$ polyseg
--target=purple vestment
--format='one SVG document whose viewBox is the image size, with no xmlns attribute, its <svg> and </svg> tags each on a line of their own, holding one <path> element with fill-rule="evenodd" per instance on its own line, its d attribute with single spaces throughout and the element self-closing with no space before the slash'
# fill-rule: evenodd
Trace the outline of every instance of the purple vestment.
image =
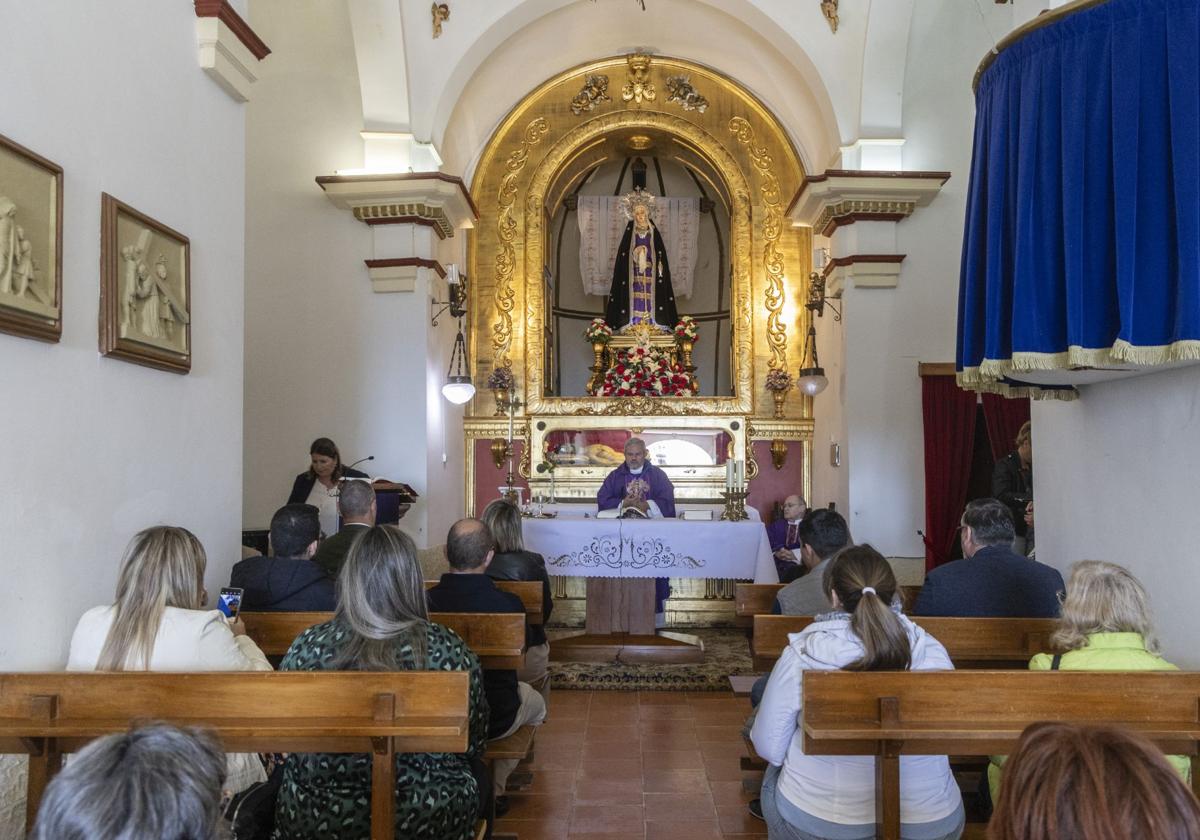
<svg viewBox="0 0 1200 840">
<path fill-rule="evenodd" d="M 766 527 L 772 551 L 777 551 L 782 548 L 793 550 L 800 549 L 801 543 L 798 537 L 799 524 L 791 526 L 792 540 L 788 539 L 789 524 L 786 519 L 780 518 Z"/>
<path fill-rule="evenodd" d="M 597 500 L 599 510 L 618 508 L 626 495 L 626 485 L 636 479 L 642 479 L 650 485 L 645 499 L 654 501 L 664 517 L 672 518 L 676 516 L 673 485 L 663 470 L 646 462 L 641 475 L 633 475 L 626 464 L 622 464 L 607 476 L 599 492 Z"/>
</svg>

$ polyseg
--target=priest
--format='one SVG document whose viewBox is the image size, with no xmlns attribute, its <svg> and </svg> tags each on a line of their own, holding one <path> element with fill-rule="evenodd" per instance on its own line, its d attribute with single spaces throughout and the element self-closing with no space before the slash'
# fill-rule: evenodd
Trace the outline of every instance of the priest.
<svg viewBox="0 0 1200 840">
<path fill-rule="evenodd" d="M 674 488 L 664 471 L 647 462 L 647 452 L 645 444 L 640 438 L 632 437 L 624 444 L 624 463 L 612 471 L 606 478 L 598 494 L 598 510 L 617 509 L 620 516 L 640 514 L 648 518 L 675 517 Z"/>
<path fill-rule="evenodd" d="M 664 471 L 646 461 L 647 453 L 645 442 L 632 436 L 624 445 L 624 463 L 608 474 L 598 494 L 598 507 L 600 511 L 618 509 L 618 516 L 644 516 L 650 518 L 675 517 L 674 488 Z M 671 595 L 668 578 L 655 578 L 655 627 L 665 627 L 665 601 Z"/>
</svg>

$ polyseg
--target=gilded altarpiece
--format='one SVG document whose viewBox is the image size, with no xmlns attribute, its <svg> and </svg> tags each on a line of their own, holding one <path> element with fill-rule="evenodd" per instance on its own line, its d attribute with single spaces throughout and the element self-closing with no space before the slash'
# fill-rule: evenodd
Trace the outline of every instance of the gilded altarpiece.
<svg viewBox="0 0 1200 840">
<path fill-rule="evenodd" d="M 515 417 L 519 474 L 536 490 L 545 479 L 534 467 L 543 457 L 525 447 L 537 422 L 567 416 L 611 421 L 611 428 L 670 427 L 672 418 L 739 418 L 734 447 L 746 456 L 752 502 L 769 509 L 777 485 L 810 490 L 811 401 L 794 389 L 787 394 L 780 419 L 764 377 L 773 368 L 796 373 L 810 316 L 803 306 L 811 259 L 811 232 L 786 225 L 785 212 L 804 175 L 799 155 L 775 115 L 738 83 L 710 69 L 674 58 L 618 56 L 582 66 L 551 79 L 525 97 L 502 122 L 482 154 L 470 188 L 481 217 L 469 238 L 470 314 L 470 356 L 474 381 L 481 388 L 466 413 L 467 510 L 475 513 L 494 492 L 503 468 L 493 462 L 491 442 L 508 431 L 484 385 L 494 369 L 510 367 L 521 406 Z M 544 273 L 549 262 L 548 220 L 594 168 L 650 140 L 658 154 L 686 166 L 724 204 L 729 216 L 731 395 L 617 398 L 549 394 Z M 691 581 L 683 601 L 725 598 L 733 591 L 729 581 Z M 788 478 L 780 483 L 767 453 L 772 440 L 782 440 L 794 454 L 785 465 Z M 715 501 L 722 485 L 716 470 L 709 496 Z M 706 491 L 693 488 L 692 497 L 700 499 Z"/>
</svg>

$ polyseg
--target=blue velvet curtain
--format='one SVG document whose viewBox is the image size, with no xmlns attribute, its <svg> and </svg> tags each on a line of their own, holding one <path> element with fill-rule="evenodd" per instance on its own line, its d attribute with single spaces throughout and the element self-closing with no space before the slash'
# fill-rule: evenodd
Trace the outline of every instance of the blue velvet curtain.
<svg viewBox="0 0 1200 840">
<path fill-rule="evenodd" d="M 1110 0 L 1035 30 L 1001 52 L 980 77 L 976 92 L 977 111 L 960 278 L 957 366 L 963 386 L 1011 394 L 1056 391 L 1022 383 L 1021 373 L 1130 362 L 1147 366 L 1200 356 L 1200 0 Z"/>
</svg>

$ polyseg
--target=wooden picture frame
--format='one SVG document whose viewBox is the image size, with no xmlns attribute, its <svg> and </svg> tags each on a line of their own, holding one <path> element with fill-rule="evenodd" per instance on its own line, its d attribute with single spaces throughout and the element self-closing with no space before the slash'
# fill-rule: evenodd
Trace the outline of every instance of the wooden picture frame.
<svg viewBox="0 0 1200 840">
<path fill-rule="evenodd" d="M 190 243 L 187 237 L 104 192 L 102 196 L 101 232 L 100 352 L 104 355 L 184 375 L 190 371 L 192 355 L 191 340 Z"/>
<path fill-rule="evenodd" d="M 62 330 L 62 258 L 63 168 L 0 134 L 0 331 L 50 342 L 59 342 Z"/>
</svg>

